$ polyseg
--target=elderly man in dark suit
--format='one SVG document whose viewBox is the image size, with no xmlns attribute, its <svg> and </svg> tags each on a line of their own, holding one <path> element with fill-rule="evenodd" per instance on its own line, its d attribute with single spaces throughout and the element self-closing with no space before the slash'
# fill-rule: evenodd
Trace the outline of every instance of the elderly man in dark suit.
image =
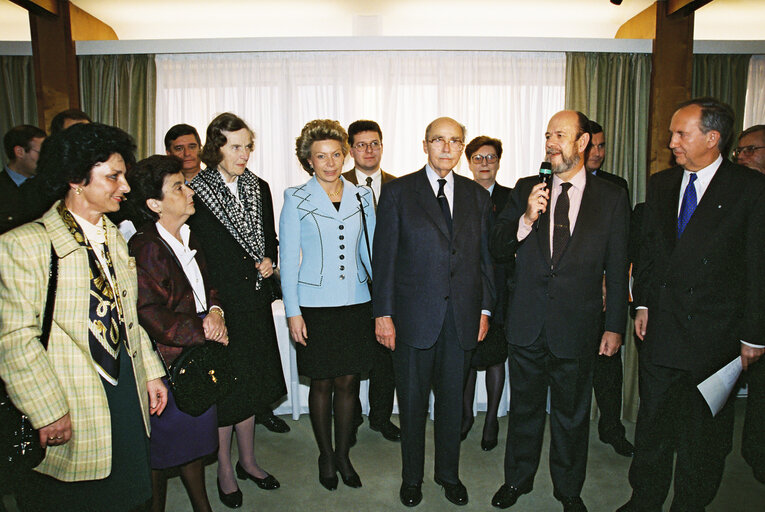
<svg viewBox="0 0 765 512">
<path fill-rule="evenodd" d="M 354 161 L 354 168 L 341 175 L 352 184 L 366 185 L 372 189 L 375 207 L 380 196 L 382 185 L 394 180 L 394 176 L 383 171 L 380 166 L 383 151 L 382 132 L 378 123 L 371 120 L 358 120 L 348 125 L 348 139 L 351 155 Z M 378 345 L 369 374 L 369 428 L 381 433 L 384 438 L 394 442 L 400 440 L 400 429 L 390 421 L 393 408 L 395 385 L 391 353 L 385 346 Z M 360 400 L 357 404 L 355 425 L 357 429 L 363 421 Z M 355 444 L 355 434 L 351 444 Z"/>
<path fill-rule="evenodd" d="M 722 478 L 725 458 L 732 448 L 733 406 L 731 399 L 714 417 L 696 386 L 739 355 L 745 370 L 760 357 L 765 340 L 765 273 L 761 262 L 765 261 L 765 176 L 725 160 L 733 125 L 733 113 L 730 107 L 712 98 L 700 98 L 681 104 L 670 123 L 670 144 L 677 166 L 653 175 L 648 186 L 635 287 L 635 332 L 641 340 L 639 379 L 641 400 L 636 429 L 636 450 L 629 474 L 633 495 L 620 511 L 660 511 L 672 481 L 674 455 L 674 494 L 671 511 L 702 511 L 714 499 Z"/>
<path fill-rule="evenodd" d="M 634 454 L 634 446 L 625 438 L 625 428 L 621 421 L 622 403 L 623 371 L 621 349 L 612 357 L 599 355 L 595 362 L 593 377 L 593 387 L 600 414 L 598 425 L 599 440 L 611 445 L 619 455 L 630 457 Z M 630 198 L 628 183 L 624 178 L 602 170 L 602 165 L 605 159 L 606 151 L 606 141 L 603 128 L 599 123 L 592 120 L 588 123 L 588 130 L 591 136 L 591 142 L 586 154 L 585 167 L 587 171 L 624 189 Z M 604 298 L 604 311 L 601 318 L 605 318 L 605 295 Z"/>
<path fill-rule="evenodd" d="M 565 512 L 587 511 L 580 497 L 586 470 L 593 367 L 597 355 L 613 356 L 621 345 L 627 317 L 627 244 L 629 224 L 629 204 L 626 191 L 585 171 L 584 158 L 590 138 L 587 128 L 588 119 L 581 112 L 563 111 L 550 118 L 546 134 L 546 159 L 552 164 L 553 178 L 550 190 L 535 177 L 521 178 L 511 194 L 510 200 L 492 232 L 491 247 L 493 256 L 500 259 L 516 253 L 514 287 L 505 324 L 509 348 L 509 366 L 511 393 L 505 461 L 505 481 L 491 501 L 498 509 L 512 506 L 521 495 L 531 491 L 540 456 L 544 431 L 547 390 L 550 389 L 550 467 L 555 496 L 562 504 Z M 604 272 L 607 292 L 605 326 L 601 336 L 602 287 Z"/>
<path fill-rule="evenodd" d="M 458 478 L 462 392 L 472 351 L 488 330 L 490 310 L 494 300 L 493 270 L 488 250 L 488 226 L 491 204 L 488 192 L 478 184 L 453 172 L 460 159 L 465 139 L 465 128 L 451 118 L 438 118 L 428 125 L 422 145 L 429 161 L 423 169 L 395 180 L 383 187 L 377 211 L 377 228 L 374 235 L 373 280 L 373 310 L 378 341 L 392 350 L 401 425 L 402 459 L 402 483 L 399 497 L 405 506 L 416 506 L 422 499 L 421 487 L 424 471 L 425 426 L 431 385 L 435 392 L 435 481 L 444 488 L 447 499 L 460 506 L 468 502 L 467 490 Z"/>
</svg>

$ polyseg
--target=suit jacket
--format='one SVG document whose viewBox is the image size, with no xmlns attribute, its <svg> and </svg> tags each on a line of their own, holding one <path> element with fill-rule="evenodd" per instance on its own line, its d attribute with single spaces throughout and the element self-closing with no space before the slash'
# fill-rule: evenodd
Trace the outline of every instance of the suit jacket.
<svg viewBox="0 0 765 512">
<path fill-rule="evenodd" d="M 90 310 L 90 275 L 87 250 L 76 242 L 53 205 L 41 219 L 43 224 L 29 223 L 0 236 L 0 370 L 0 375 L 14 404 L 29 416 L 34 427 L 40 429 L 71 411 L 73 438 L 65 445 L 48 447 L 45 458 L 35 470 L 64 481 L 102 479 L 110 474 L 112 459 L 111 423 L 107 399 L 101 379 L 94 366 L 90 353 L 87 318 Z M 127 342 L 127 354 L 131 359 L 146 432 L 150 431 L 147 381 L 162 377 L 165 372 L 145 332 L 139 324 L 137 312 L 137 284 L 135 262 L 128 254 L 127 245 L 116 227 L 104 217 L 107 239 L 116 276 L 116 285 L 121 292 Z M 58 285 L 48 350 L 44 350 L 39 340 L 47 289 L 51 244 L 59 258 Z"/>
<path fill-rule="evenodd" d="M 467 351 L 476 347 L 481 310 L 493 310 L 495 298 L 492 263 L 488 251 L 489 216 L 492 208 L 489 195 L 482 185 L 454 173 L 453 233 L 452 237 L 424 169 L 396 179 L 383 186 L 377 210 L 378 221 L 374 239 L 375 255 L 373 259 L 373 313 L 374 317 L 393 316 L 397 341 L 416 348 L 428 348 L 434 345 L 440 333 L 449 303 L 453 309 L 459 344 Z"/>
<path fill-rule="evenodd" d="M 358 193 L 364 208 L 370 246 L 375 228 L 375 215 L 371 191 L 367 188 L 352 185 L 342 178 L 344 185 L 339 212 L 334 206 L 316 178 L 312 178 L 303 185 L 286 189 L 284 193 L 284 203 L 280 218 L 280 228 L 282 263 L 280 267 L 284 305 L 287 317 L 301 315 L 300 306 L 314 307 L 352 305 L 370 301 L 368 281 L 372 268 L 364 234 Z"/>
<path fill-rule="evenodd" d="M 529 193 L 539 179 L 535 176 L 520 179 L 511 194 L 509 204 L 500 215 L 492 234 L 491 254 L 500 259 L 515 252 L 516 258 L 514 277 L 515 289 L 510 301 L 506 320 L 506 333 L 509 343 L 527 347 L 538 339 L 543 330 L 551 352 L 558 358 L 594 357 L 601 331 L 602 283 L 604 271 L 606 276 L 607 300 L 605 330 L 624 334 L 627 316 L 627 244 L 629 224 L 629 205 L 627 194 L 617 186 L 587 173 L 585 186 L 574 230 L 557 265 L 552 266 L 549 233 L 550 210 L 540 216 L 538 226 L 522 241 L 517 240 L 518 222 L 526 210 Z"/>
<path fill-rule="evenodd" d="M 352 169 L 342 174 L 342 177 L 353 184 L 358 185 L 356 177 L 356 171 L 354 167 Z M 381 171 L 381 185 L 385 185 L 387 183 L 396 179 L 396 177 L 384 171 Z M 365 186 L 365 183 L 360 184 Z"/>
<path fill-rule="evenodd" d="M 629 197 L 629 189 L 627 181 L 623 178 L 614 174 L 599 169 L 594 172 L 595 176 L 610 182 L 622 188 L 627 192 Z"/>
<path fill-rule="evenodd" d="M 198 243 L 204 248 L 210 280 L 208 286 L 217 290 L 225 311 L 247 312 L 255 308 L 261 308 L 271 304 L 272 297 L 271 279 L 265 279 L 260 290 L 255 289 L 258 271 L 255 267 L 255 261 L 199 198 L 196 194 L 194 200 L 196 212 L 189 218 L 188 223 Z M 273 204 L 269 185 L 265 180 L 259 179 L 262 204 L 263 225 L 265 241 L 265 257 L 270 257 L 275 267 L 278 262 L 278 245 L 274 223 Z"/>
<path fill-rule="evenodd" d="M 19 188 L 16 184 L 6 172 L 0 172 L 0 234 L 20 225 L 26 221 L 26 217 L 24 214 L 24 202 Z"/>
<path fill-rule="evenodd" d="M 496 293 L 496 299 L 495 306 L 492 310 L 492 322 L 498 324 L 503 324 L 505 319 L 504 317 L 507 309 L 508 295 L 512 293 L 514 286 L 512 279 L 514 266 L 514 254 L 512 256 L 501 261 L 493 258 L 494 270 L 494 278 Z M 508 202 L 512 189 L 507 187 L 502 186 L 495 182 L 491 195 L 492 209 L 490 216 L 490 230 L 493 229 L 499 215 L 504 209 Z"/>
<path fill-rule="evenodd" d="M 683 169 L 677 166 L 651 176 L 647 192 L 642 227 L 641 246 L 634 292 L 636 305 L 647 307 L 649 318 L 641 355 L 656 365 L 692 371 L 700 380 L 723 366 L 740 354 L 740 340 L 765 346 L 765 270 L 765 175 L 724 159 L 700 201 L 681 237 L 677 239 L 677 218 Z"/>
<path fill-rule="evenodd" d="M 205 342 L 203 320 L 197 315 L 193 289 L 184 271 L 178 264 L 173 253 L 158 233 L 155 223 L 151 222 L 142 227 L 130 240 L 128 244 L 131 253 L 136 260 L 138 279 L 138 313 L 140 322 L 149 335 L 154 339 L 167 364 L 170 365 L 186 346 L 201 345 Z M 210 280 L 204 255 L 192 232 L 189 241 L 189 247 L 197 251 L 195 258 L 205 285 L 205 296 L 208 308 L 215 306 L 222 307 L 217 291 L 209 286 Z"/>
</svg>

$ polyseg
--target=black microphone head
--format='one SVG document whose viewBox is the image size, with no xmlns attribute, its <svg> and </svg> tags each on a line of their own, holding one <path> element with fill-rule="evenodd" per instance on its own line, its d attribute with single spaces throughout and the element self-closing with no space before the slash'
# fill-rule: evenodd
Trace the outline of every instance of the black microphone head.
<svg viewBox="0 0 765 512">
<path fill-rule="evenodd" d="M 547 188 L 549 188 L 551 184 L 552 180 L 552 167 L 550 162 L 545 161 L 540 165 L 539 176 L 539 183 L 544 182 L 547 184 Z"/>
</svg>

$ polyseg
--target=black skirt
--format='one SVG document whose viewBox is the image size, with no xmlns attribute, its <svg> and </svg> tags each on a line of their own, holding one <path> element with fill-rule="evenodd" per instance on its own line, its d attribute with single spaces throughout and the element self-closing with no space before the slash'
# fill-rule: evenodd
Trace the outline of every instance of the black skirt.
<svg viewBox="0 0 765 512">
<path fill-rule="evenodd" d="M 503 325 L 491 322 L 488 333 L 483 341 L 478 343 L 471 360 L 471 368 L 482 368 L 502 363 L 508 358 L 508 346 Z"/>
<path fill-rule="evenodd" d="M 298 370 L 300 375 L 314 379 L 325 379 L 346 375 L 364 373 L 369 371 L 375 346 L 374 327 L 372 316 L 371 301 L 367 303 L 335 307 L 301 307 L 302 315 L 306 325 L 308 335 L 306 345 L 296 344 Z"/>
</svg>

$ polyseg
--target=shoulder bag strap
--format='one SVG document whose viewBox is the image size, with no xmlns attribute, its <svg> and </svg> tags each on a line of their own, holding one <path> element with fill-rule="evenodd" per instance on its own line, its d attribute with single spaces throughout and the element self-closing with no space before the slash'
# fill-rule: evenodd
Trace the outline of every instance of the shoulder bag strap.
<svg viewBox="0 0 765 512">
<path fill-rule="evenodd" d="M 369 238 L 367 226 L 366 217 L 363 204 L 359 193 L 357 191 L 356 196 L 359 203 L 362 222 L 366 246 L 369 257 L 370 263 L 372 258 L 369 241 Z M 367 275 L 371 284 L 371 277 L 367 270 Z"/>
</svg>

